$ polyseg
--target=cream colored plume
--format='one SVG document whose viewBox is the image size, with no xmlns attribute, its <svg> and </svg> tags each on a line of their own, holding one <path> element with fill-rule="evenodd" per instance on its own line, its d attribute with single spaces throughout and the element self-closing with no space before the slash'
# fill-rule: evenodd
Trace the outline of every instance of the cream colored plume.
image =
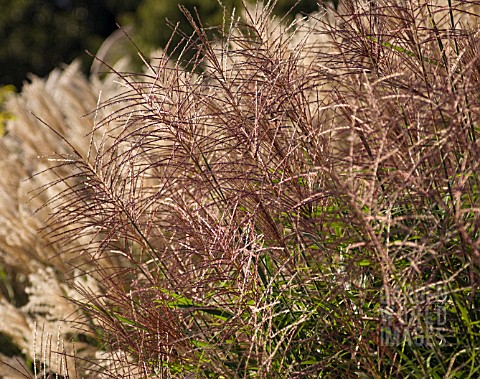
<svg viewBox="0 0 480 379">
<path fill-rule="evenodd" d="M 81 313 L 65 296 L 73 294 L 64 281 L 74 273 L 68 263 L 73 257 L 79 262 L 88 262 L 88 257 L 74 257 L 62 251 L 62 247 L 52 243 L 49 237 L 38 232 L 46 225 L 47 219 L 52 210 L 48 202 L 63 188 L 47 186 L 43 192 L 38 190 L 56 178 L 52 172 L 45 172 L 41 175 L 34 175 L 43 171 L 53 163 L 48 160 L 57 158 L 54 153 L 69 154 L 72 150 L 60 136 L 65 137 L 83 157 L 94 155 L 104 136 L 96 135 L 94 131 L 97 122 L 107 115 L 101 110 L 95 111 L 102 97 L 108 98 L 117 94 L 119 86 L 110 75 L 102 81 L 96 78 L 89 80 L 80 73 L 78 62 L 74 63 L 62 70 L 56 69 L 45 80 L 33 76 L 30 82 L 25 84 L 20 94 L 11 96 L 7 104 L 7 110 L 15 116 L 7 125 L 7 134 L 0 141 L 0 272 L 7 274 L 6 283 L 15 282 L 25 300 L 21 303 L 11 288 L 11 297 L 0 297 L 0 332 L 8 337 L 30 359 L 36 358 L 41 361 L 41 344 L 50 341 L 43 349 L 50 348 L 72 354 L 75 349 L 83 350 L 83 354 L 93 354 L 92 347 L 70 342 L 77 331 L 73 324 L 65 321 L 79 320 Z M 57 359 L 57 365 L 49 368 L 58 373 L 61 368 L 57 366 L 68 364 Z M 6 374 L 8 365 L 0 365 L 0 376 Z M 76 242 L 78 246 L 85 242 L 80 239 Z M 54 366 L 55 358 L 51 358 L 51 366 Z M 8 359 L 12 365 L 16 360 Z M 74 378 L 74 373 L 70 370 L 70 376 Z"/>
</svg>

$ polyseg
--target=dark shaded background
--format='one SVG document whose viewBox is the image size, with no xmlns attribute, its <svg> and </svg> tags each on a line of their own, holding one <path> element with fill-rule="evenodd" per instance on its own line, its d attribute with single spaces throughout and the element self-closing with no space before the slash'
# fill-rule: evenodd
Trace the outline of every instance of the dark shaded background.
<svg viewBox="0 0 480 379">
<path fill-rule="evenodd" d="M 223 15 L 223 11 L 216 0 L 39 0 L 0 0 L 0 85 L 12 84 L 19 89 L 29 73 L 44 76 L 62 63 L 69 63 L 76 58 L 81 58 L 85 72 L 89 69 L 92 59 L 84 50 L 95 53 L 103 41 L 117 29 L 117 23 L 123 26 L 134 25 L 133 38 L 140 48 L 147 51 L 154 47 L 163 47 L 173 32 L 167 25 L 166 18 L 173 24 L 180 20 L 182 30 L 190 34 L 191 29 L 178 8 L 179 2 L 192 12 L 196 8 L 205 26 L 220 25 Z M 278 14 L 283 14 L 293 7 L 294 13 L 303 12 L 309 13 L 318 8 L 316 0 L 279 0 L 275 9 Z M 241 0 L 223 1 L 230 11 L 235 5 L 237 9 L 241 6 Z"/>
</svg>

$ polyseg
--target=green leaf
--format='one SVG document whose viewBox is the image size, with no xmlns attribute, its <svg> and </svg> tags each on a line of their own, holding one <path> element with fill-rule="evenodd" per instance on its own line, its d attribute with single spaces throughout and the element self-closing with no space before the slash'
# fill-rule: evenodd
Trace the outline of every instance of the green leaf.
<svg viewBox="0 0 480 379">
<path fill-rule="evenodd" d="M 371 265 L 371 261 L 367 260 L 368 259 L 364 259 L 355 263 L 357 264 L 355 265 L 362 267 L 369 266 Z"/>
</svg>

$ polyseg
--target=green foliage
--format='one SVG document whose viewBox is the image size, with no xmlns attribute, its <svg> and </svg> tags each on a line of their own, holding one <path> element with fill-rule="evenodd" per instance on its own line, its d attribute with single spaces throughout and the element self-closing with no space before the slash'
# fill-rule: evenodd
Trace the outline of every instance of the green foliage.
<svg viewBox="0 0 480 379">
<path fill-rule="evenodd" d="M 13 115 L 9 112 L 5 110 L 4 109 L 4 104 L 8 97 L 10 93 L 11 94 L 15 92 L 15 87 L 11 85 L 8 85 L 0 87 L 0 136 L 3 136 L 5 132 L 5 128 L 7 121 L 13 117 Z"/>
</svg>

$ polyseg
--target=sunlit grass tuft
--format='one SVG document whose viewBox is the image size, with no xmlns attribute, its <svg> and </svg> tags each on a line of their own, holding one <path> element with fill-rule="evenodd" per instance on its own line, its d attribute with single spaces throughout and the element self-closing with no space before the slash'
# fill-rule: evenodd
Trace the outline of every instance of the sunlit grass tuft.
<svg viewBox="0 0 480 379">
<path fill-rule="evenodd" d="M 96 284 L 72 283 L 79 292 L 74 302 L 90 317 L 86 325 L 96 332 L 102 348 L 91 368 L 98 376 L 131 377 L 279 378 L 302 377 L 339 378 L 478 377 L 478 267 L 480 260 L 478 237 L 479 87 L 476 14 L 462 2 L 389 1 L 373 2 L 345 1 L 338 12 L 328 9 L 287 26 L 273 19 L 271 5 L 246 10 L 242 18 L 227 18 L 215 41 L 208 40 L 200 21 L 186 13 L 196 32 L 187 45 L 195 53 L 189 62 L 169 60 L 170 46 L 147 66 L 144 74 L 115 71 L 123 90 L 99 104 L 97 119 L 83 143 L 44 119 L 43 139 L 62 139 L 46 176 L 47 203 L 51 212 L 42 234 L 62 253 L 87 260 L 76 269 Z"/>
</svg>

